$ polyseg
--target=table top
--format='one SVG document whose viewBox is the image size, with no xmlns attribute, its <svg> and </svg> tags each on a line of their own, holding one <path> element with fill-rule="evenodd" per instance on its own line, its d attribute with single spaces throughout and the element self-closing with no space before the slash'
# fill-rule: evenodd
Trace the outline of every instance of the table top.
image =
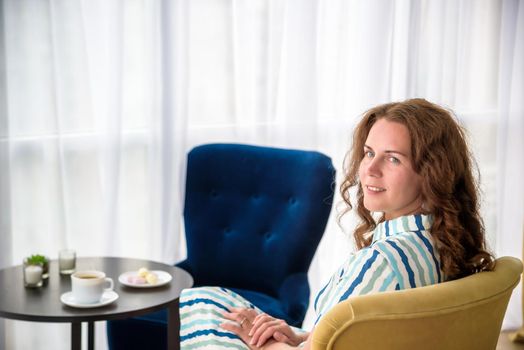
<svg viewBox="0 0 524 350">
<path fill-rule="evenodd" d="M 138 316 L 165 308 L 171 303 L 177 300 L 182 290 L 193 286 L 193 280 L 189 273 L 177 267 L 157 262 L 138 259 L 110 257 L 79 257 L 76 263 L 76 270 L 97 270 L 104 271 L 114 282 L 114 291 L 120 296 L 115 302 L 101 307 L 81 309 L 64 305 L 59 299 L 62 294 L 71 290 L 71 282 L 70 275 L 60 275 L 58 269 L 58 261 L 53 259 L 50 263 L 48 281 L 42 288 L 25 288 L 23 284 L 22 265 L 0 269 L 0 317 L 21 320 L 43 322 L 80 322 L 118 319 Z M 123 285 L 117 280 L 120 274 L 129 271 L 137 271 L 140 267 L 145 267 L 150 270 L 162 270 L 168 272 L 173 278 L 169 284 L 152 288 L 134 288 Z"/>
</svg>

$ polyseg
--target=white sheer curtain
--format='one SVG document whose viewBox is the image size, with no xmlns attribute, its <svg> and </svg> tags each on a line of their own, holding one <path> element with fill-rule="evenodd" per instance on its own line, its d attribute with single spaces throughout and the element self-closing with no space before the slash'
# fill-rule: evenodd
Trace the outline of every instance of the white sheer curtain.
<svg viewBox="0 0 524 350">
<path fill-rule="evenodd" d="M 502 13 L 500 55 L 498 121 L 497 148 L 497 176 L 496 189 L 497 197 L 496 216 L 497 223 L 496 234 L 496 252 L 501 255 L 510 255 L 523 258 L 522 243 L 524 228 L 524 185 L 521 178 L 524 172 L 524 119 L 524 4 L 517 0 L 508 0 L 503 3 Z M 509 328 L 515 328 L 522 325 L 522 281 L 520 286 L 516 289 L 510 302 L 504 325 Z"/>
<path fill-rule="evenodd" d="M 173 263 L 183 254 L 180 230 L 186 130 L 186 93 L 185 64 L 177 52 L 186 52 L 186 31 L 176 28 L 185 24 L 182 3 L 142 1 L 30 1 L 2 1 L 2 80 L 1 179 L 2 265 L 19 264 L 24 256 L 38 252 L 56 258 L 58 250 L 64 247 L 74 248 L 80 256 L 106 255 L 138 257 Z M 59 349 L 69 347 L 69 326 L 65 324 L 35 324 L 24 322 L 7 322 L 1 343 L 10 349 L 45 348 Z M 97 332 L 99 343 L 104 343 L 104 330 L 101 323 Z"/>
<path fill-rule="evenodd" d="M 523 173 L 522 142 L 524 113 L 522 107 L 523 5 L 517 0 L 446 1 L 268 0 L 181 0 L 177 1 L 115 0 L 5 0 L 1 2 L 0 105 L 0 219 L 1 226 L 0 267 L 20 263 L 24 256 L 37 251 L 55 258 L 59 247 L 74 247 L 80 255 L 109 255 L 142 257 L 172 263 L 184 257 L 184 244 L 181 220 L 186 152 L 194 145 L 207 142 L 238 142 L 318 150 L 331 156 L 339 174 L 354 122 L 365 109 L 382 102 L 420 96 L 453 108 L 469 130 L 481 173 L 484 193 L 483 210 L 491 244 L 498 254 L 520 256 L 523 190 L 517 175 Z M 66 349 L 69 343 L 68 326 L 7 321 L 0 345 L 12 349 L 35 347 Z M 338 228 L 334 214 L 309 272 L 313 295 L 353 246 L 348 235 Z M 516 292 L 506 317 L 506 328 L 521 326 L 520 300 Z M 103 324 L 97 325 L 97 348 L 105 348 Z M 311 311 L 304 325 L 311 326 Z M 348 233 L 354 219 L 346 221 Z"/>
</svg>

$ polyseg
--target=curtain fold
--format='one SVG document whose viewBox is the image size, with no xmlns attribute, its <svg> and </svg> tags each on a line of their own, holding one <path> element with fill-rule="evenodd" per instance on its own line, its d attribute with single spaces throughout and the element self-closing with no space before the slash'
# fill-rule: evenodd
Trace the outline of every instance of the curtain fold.
<svg viewBox="0 0 524 350">
<path fill-rule="evenodd" d="M 524 94 L 524 5 L 519 1 L 506 0 L 503 4 L 500 55 L 501 67 L 499 85 L 499 92 L 500 108 L 499 112 L 498 159 L 499 176 L 497 184 L 499 204 L 497 214 L 498 233 L 497 238 L 497 254 L 502 255 L 522 256 L 524 252 L 519 250 L 523 243 L 524 203 L 524 186 L 518 174 L 524 174 L 524 155 L 522 151 L 524 147 L 524 102 L 522 98 Z M 523 315 L 522 306 L 522 288 L 516 288 L 511 298 L 504 323 L 507 328 L 515 328 L 522 325 Z"/>
<path fill-rule="evenodd" d="M 188 68 L 191 64 L 188 58 L 188 53 L 190 49 L 189 40 L 189 25 L 188 21 L 189 13 L 188 0 L 175 1 L 163 0 L 160 4 L 161 63 L 162 70 L 157 79 L 159 83 L 161 105 L 160 120 L 152 136 L 154 142 L 160 141 L 157 147 L 161 157 L 157 161 L 157 167 L 156 175 L 161 177 L 159 183 L 163 186 L 154 193 L 161 193 L 160 208 L 161 213 L 160 222 L 160 228 L 152 231 L 160 233 L 155 245 L 163 248 L 158 252 L 163 261 L 173 263 L 180 259 L 185 252 L 185 242 L 182 235 L 182 225 L 181 214 L 183 210 L 187 133 L 188 96 L 189 84 Z"/>
<path fill-rule="evenodd" d="M 470 134 L 472 147 L 479 164 L 483 194 L 482 210 L 490 244 L 498 255 L 522 256 L 515 248 L 522 239 L 523 189 L 515 174 L 523 174 L 523 120 L 523 7 L 518 0 L 439 1 L 325 0 L 194 0 L 113 0 L 5 0 L 0 3 L 0 218 L 0 267 L 19 264 L 24 256 L 40 251 L 54 259 L 62 246 L 77 249 L 78 255 L 132 256 L 173 263 L 185 257 L 185 244 L 182 223 L 186 153 L 195 145 L 212 142 L 234 142 L 322 151 L 334 159 L 339 184 L 343 175 L 342 165 L 354 123 L 365 110 L 379 103 L 421 96 L 454 109 Z M 351 231 L 356 219 L 349 214 L 342 223 L 347 232 L 340 232 L 335 208 L 308 275 L 313 296 L 352 249 Z M 18 350 L 36 346 L 66 350 L 60 339 L 68 339 L 68 326 L 7 321 L 3 334 L 0 320 L 0 346 Z M 504 325 L 508 330 L 522 325 L 520 293 L 513 294 Z M 97 324 L 97 348 L 106 348 L 103 324 Z M 37 339 L 21 336 L 28 333 L 61 335 Z M 313 324 L 311 307 L 304 323 L 307 328 Z"/>
<path fill-rule="evenodd" d="M 12 246 L 11 235 L 6 232 L 11 232 L 10 211 L 10 202 L 11 196 L 10 192 L 9 161 L 9 152 L 8 145 L 4 140 L 6 136 L 8 128 L 8 122 L 6 118 L 0 118 L 0 163 L 2 166 L 2 170 L 0 173 L 0 236 L 2 243 L 0 250 L 0 269 L 10 266 L 12 262 Z M 5 69 L 0 69 L 0 115 L 7 115 L 6 95 L 7 87 L 7 83 Z M 5 42 L 4 35 L 0 35 L 0 67 L 6 67 L 5 46 Z M 0 318 L 0 349 L 5 349 L 6 341 L 5 343 L 6 335 L 5 324 L 4 320 Z M 0 2 L 0 32 L 4 34 L 4 6 Z"/>
</svg>

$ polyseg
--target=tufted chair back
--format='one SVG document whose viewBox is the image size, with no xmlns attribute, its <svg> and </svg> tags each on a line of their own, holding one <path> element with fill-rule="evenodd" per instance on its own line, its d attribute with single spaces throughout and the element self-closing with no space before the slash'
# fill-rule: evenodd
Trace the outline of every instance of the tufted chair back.
<svg viewBox="0 0 524 350">
<path fill-rule="evenodd" d="M 194 148 L 188 155 L 185 206 L 184 215 L 187 244 L 187 260 L 178 265 L 192 274 L 196 286 L 219 286 L 231 288 L 265 311 L 281 317 L 296 325 L 301 323 L 308 305 L 309 293 L 307 271 L 325 228 L 331 209 L 335 173 L 330 158 L 317 152 L 281 149 L 237 144 L 209 144 Z"/>
<path fill-rule="evenodd" d="M 196 286 L 218 286 L 230 288 L 267 313 L 285 320 L 291 325 L 300 326 L 307 310 L 310 292 L 307 277 L 308 268 L 324 231 L 332 205 L 335 171 L 329 158 L 317 152 L 280 149 L 236 144 L 207 144 L 195 148 L 188 154 L 184 216 L 187 245 L 187 259 L 177 265 L 192 274 Z M 166 329 L 167 313 L 165 309 L 158 312 L 121 320 L 107 321 L 108 346 L 111 350 L 154 349 L 165 349 L 167 345 Z"/>
</svg>

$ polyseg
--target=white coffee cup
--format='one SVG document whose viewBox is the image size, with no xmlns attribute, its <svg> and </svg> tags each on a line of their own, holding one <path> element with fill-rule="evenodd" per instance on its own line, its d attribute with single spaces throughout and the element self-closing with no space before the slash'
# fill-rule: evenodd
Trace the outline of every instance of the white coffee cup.
<svg viewBox="0 0 524 350">
<path fill-rule="evenodd" d="M 114 286 L 114 283 L 112 279 L 107 277 L 105 273 L 101 271 L 91 270 L 84 271 L 77 271 L 71 275 L 72 289 L 73 298 L 77 303 L 88 304 L 96 303 L 100 301 L 104 292 L 113 290 Z"/>
</svg>

